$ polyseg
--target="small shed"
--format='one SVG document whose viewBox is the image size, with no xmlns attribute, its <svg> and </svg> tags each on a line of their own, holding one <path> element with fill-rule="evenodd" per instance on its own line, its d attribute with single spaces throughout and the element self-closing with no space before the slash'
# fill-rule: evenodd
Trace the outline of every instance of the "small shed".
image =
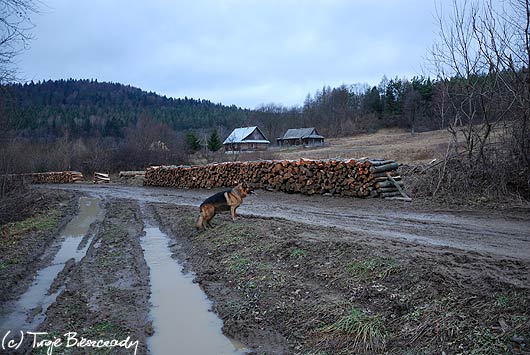
<svg viewBox="0 0 530 355">
<path fill-rule="evenodd" d="M 256 151 L 262 151 L 267 150 L 270 143 L 258 127 L 254 126 L 250 127 L 243 127 L 234 129 L 231 134 L 227 137 L 223 143 L 226 152 Z"/>
<path fill-rule="evenodd" d="M 324 137 L 318 133 L 315 128 L 298 128 L 296 129 L 288 129 L 285 133 L 282 138 L 277 138 L 277 144 L 280 146 L 285 146 L 300 145 L 311 146 L 324 145 Z"/>
</svg>

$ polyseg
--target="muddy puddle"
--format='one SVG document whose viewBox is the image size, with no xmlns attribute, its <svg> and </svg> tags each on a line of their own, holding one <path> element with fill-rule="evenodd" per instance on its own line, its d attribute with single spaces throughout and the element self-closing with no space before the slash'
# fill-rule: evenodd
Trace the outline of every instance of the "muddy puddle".
<svg viewBox="0 0 530 355">
<path fill-rule="evenodd" d="M 3 311 L 0 320 L 0 334 L 10 330 L 14 332 L 35 330 L 40 323 L 45 319 L 46 310 L 53 303 L 64 288 L 64 286 L 59 287 L 55 292 L 49 292 L 54 280 L 69 260 L 74 259 L 76 263 L 83 258 L 87 251 L 91 240 L 85 241 L 81 244 L 87 234 L 92 223 L 102 218 L 103 212 L 99 205 L 99 199 L 82 197 L 79 201 L 79 212 L 65 227 L 61 232 L 57 244 L 51 248 L 58 249 L 50 265 L 41 269 L 26 292 L 10 307 Z"/>
<path fill-rule="evenodd" d="M 151 296 L 150 300 L 151 306 L 150 316 L 153 322 L 154 335 L 148 339 L 148 347 L 152 355 L 160 355 L 176 353 L 204 355 L 217 354 L 242 354 L 246 352 L 242 345 L 227 338 L 221 332 L 222 322 L 211 310 L 212 304 L 198 285 L 193 283 L 194 274 L 184 274 L 182 266 L 172 258 L 168 245 L 169 239 L 159 228 L 146 224 L 144 236 L 141 241 L 145 259 L 150 269 Z"/>
</svg>

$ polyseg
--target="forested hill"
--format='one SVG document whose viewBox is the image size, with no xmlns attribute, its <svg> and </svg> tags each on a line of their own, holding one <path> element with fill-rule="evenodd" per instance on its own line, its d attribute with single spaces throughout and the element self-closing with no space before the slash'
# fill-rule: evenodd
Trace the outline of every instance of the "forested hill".
<svg viewBox="0 0 530 355">
<path fill-rule="evenodd" d="M 176 131 L 216 127 L 233 127 L 245 122 L 252 111 L 234 106 L 225 106 L 221 104 L 215 104 L 207 100 L 170 98 L 129 86 L 116 83 L 98 82 L 94 80 L 76 80 L 70 79 L 35 83 L 15 84 L 0 87 L 0 120 L 9 129 L 15 130 L 27 136 L 52 138 L 62 136 L 67 133 L 70 137 L 107 136 L 120 136 L 123 127 L 134 125 L 141 117 L 165 123 Z"/>
</svg>

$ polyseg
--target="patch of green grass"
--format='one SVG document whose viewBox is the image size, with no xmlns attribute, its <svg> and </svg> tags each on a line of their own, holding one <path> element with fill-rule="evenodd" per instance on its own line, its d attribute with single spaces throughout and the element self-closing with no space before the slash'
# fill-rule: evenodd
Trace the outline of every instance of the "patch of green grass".
<svg viewBox="0 0 530 355">
<path fill-rule="evenodd" d="M 381 268 L 379 274 L 378 273 L 379 278 L 384 279 L 390 275 L 398 271 L 400 269 L 399 268 L 396 262 L 392 259 L 387 259 L 382 265 L 381 263 Z"/>
<path fill-rule="evenodd" d="M 38 214 L 28 218 L 22 221 L 16 222 L 12 222 L 7 224 L 2 228 L 6 234 L 11 236 L 16 235 L 25 234 L 34 231 L 42 232 L 47 233 L 52 232 L 58 226 L 61 216 L 60 210 L 52 210 L 45 214 Z"/>
<path fill-rule="evenodd" d="M 458 298 L 457 297 L 453 292 L 454 291 L 450 291 L 450 293 L 440 298 L 434 300 L 434 302 L 438 305 L 441 310 L 448 310 L 452 309 L 456 306 L 458 302 Z"/>
<path fill-rule="evenodd" d="M 353 307 L 352 307 L 349 314 L 330 325 L 323 327 L 321 331 L 328 333 L 332 333 L 340 335 L 347 335 L 353 342 L 353 346 L 356 348 L 366 350 L 379 350 L 384 348 L 385 344 L 385 333 L 383 329 L 383 323 L 381 318 L 379 315 L 371 316 Z"/>
<path fill-rule="evenodd" d="M 297 248 L 298 249 L 294 249 L 291 253 L 291 257 L 296 258 L 301 258 L 306 256 L 307 254 L 305 250 Z"/>
<path fill-rule="evenodd" d="M 414 306 L 413 311 L 405 315 L 405 319 L 410 320 L 417 322 L 421 318 L 422 314 L 423 313 L 421 308 Z"/>
<path fill-rule="evenodd" d="M 125 330 L 118 325 L 113 323 L 109 321 L 103 321 L 93 325 L 83 333 L 78 336 L 86 338 L 93 340 L 100 340 L 98 339 L 110 340 L 114 339 L 118 340 L 122 340 L 127 338 L 127 334 Z M 101 348 L 99 349 L 95 348 L 90 350 L 90 353 L 93 354 L 108 355 L 116 353 L 116 348 Z"/>
<path fill-rule="evenodd" d="M 230 236 L 216 237 L 213 242 L 214 246 L 217 248 L 227 247 L 239 245 L 243 240 L 244 239 L 240 237 L 242 236 L 234 235 Z"/>
<path fill-rule="evenodd" d="M 495 294 L 490 302 L 491 306 L 495 308 L 499 311 L 505 312 L 516 309 L 528 309 L 530 306 L 530 300 L 526 293 L 514 290 L 508 290 L 502 293 Z"/>
<path fill-rule="evenodd" d="M 272 289 L 276 289 L 285 286 L 286 282 L 286 278 L 283 272 L 275 269 L 269 264 L 263 263 L 258 263 L 256 267 L 257 272 L 260 276 L 259 279 L 264 287 Z"/>
<path fill-rule="evenodd" d="M 228 222 L 228 223 L 223 224 L 221 229 L 217 232 L 221 235 L 219 236 L 224 236 L 237 235 L 241 237 L 251 237 L 255 234 L 253 228 L 246 224 Z"/>
<path fill-rule="evenodd" d="M 499 341 L 500 339 L 496 335 L 492 333 L 490 329 L 483 327 L 475 327 L 469 336 L 470 343 L 474 345 L 470 352 L 471 355 L 494 355 L 508 352 L 507 347 Z"/>
<path fill-rule="evenodd" d="M 220 225 L 214 229 L 208 230 L 208 235 L 213 237 L 213 243 L 216 248 L 238 246 L 245 242 L 246 240 L 255 236 L 256 234 L 254 230 L 250 226 L 241 224 L 228 222 Z"/>
<path fill-rule="evenodd" d="M 378 266 L 378 262 L 375 258 L 370 258 L 365 260 L 359 261 L 354 261 L 349 264 L 347 268 L 348 272 L 352 273 L 353 274 L 358 274 L 362 275 L 375 271 Z"/>
<path fill-rule="evenodd" d="M 256 289 L 258 286 L 257 282 L 253 280 L 249 280 L 251 281 L 248 281 L 246 286 L 248 287 L 246 288 L 252 289 Z"/>
<path fill-rule="evenodd" d="M 349 264 L 346 268 L 347 271 L 355 277 L 362 279 L 368 279 L 378 277 L 376 278 L 384 279 L 399 269 L 395 261 L 391 259 L 385 260 L 374 258 L 368 258 L 360 261 L 354 261 Z"/>
<path fill-rule="evenodd" d="M 497 295 L 494 302 L 495 306 L 499 307 L 504 308 L 508 306 L 510 302 L 510 297 L 506 294 L 501 294 Z"/>
<path fill-rule="evenodd" d="M 104 238 L 111 240 L 122 238 L 125 234 L 126 233 L 124 229 L 118 225 L 114 224 L 109 224 L 111 225 L 107 225 L 103 234 Z"/>
<path fill-rule="evenodd" d="M 109 321 L 102 321 L 92 326 L 84 332 L 85 337 L 95 338 L 99 337 L 100 338 L 105 338 L 112 339 L 113 336 L 122 336 L 125 334 L 123 330 L 120 326 Z"/>
<path fill-rule="evenodd" d="M 126 258 L 124 255 L 122 250 L 109 243 L 109 245 L 106 245 L 104 250 L 101 255 L 98 255 L 97 261 L 100 266 L 106 268 L 111 268 L 117 265 L 121 265 L 122 263 L 126 262 Z M 117 275 L 113 273 L 104 273 L 102 276 L 108 281 L 117 277 Z M 116 235 L 111 238 L 118 238 Z"/>
<path fill-rule="evenodd" d="M 242 256 L 236 253 L 236 254 L 231 255 L 228 259 L 224 260 L 227 265 L 228 269 L 229 272 L 234 273 L 240 275 L 246 273 L 249 269 L 251 265 L 252 261 L 248 258 Z"/>
</svg>

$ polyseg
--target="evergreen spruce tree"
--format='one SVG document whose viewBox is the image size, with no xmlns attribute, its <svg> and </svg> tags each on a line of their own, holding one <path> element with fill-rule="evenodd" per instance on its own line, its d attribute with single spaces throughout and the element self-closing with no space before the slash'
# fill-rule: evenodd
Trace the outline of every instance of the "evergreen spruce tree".
<svg viewBox="0 0 530 355">
<path fill-rule="evenodd" d="M 193 131 L 191 131 L 186 134 L 186 143 L 188 147 L 189 151 L 194 152 L 198 151 L 200 149 L 201 145 L 196 133 Z"/>
<path fill-rule="evenodd" d="M 219 150 L 222 146 L 222 144 L 220 138 L 216 129 L 213 129 L 208 139 L 207 144 L 209 150 L 213 152 L 215 152 Z"/>
</svg>

